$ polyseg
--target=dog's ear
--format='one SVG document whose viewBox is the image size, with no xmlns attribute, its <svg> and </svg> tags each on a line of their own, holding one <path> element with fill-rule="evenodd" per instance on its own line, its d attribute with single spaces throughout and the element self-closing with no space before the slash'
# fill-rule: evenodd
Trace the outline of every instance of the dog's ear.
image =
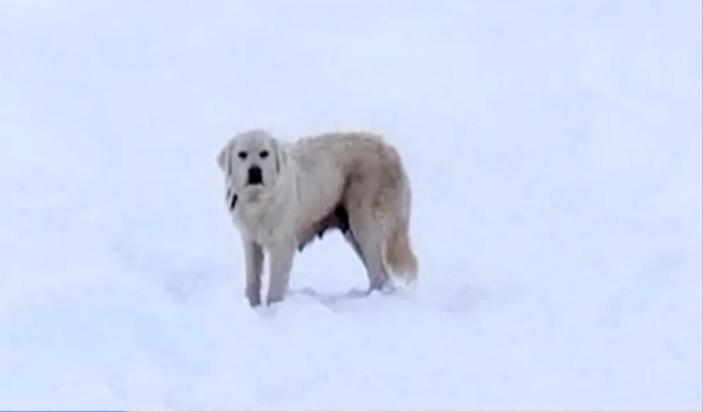
<svg viewBox="0 0 703 412">
<path fill-rule="evenodd" d="M 288 153 L 287 148 L 284 142 L 279 141 L 275 141 L 276 157 L 276 171 L 279 175 L 282 169 L 286 167 L 288 163 Z"/>
<path fill-rule="evenodd" d="M 217 158 L 217 162 L 218 166 L 223 170 L 221 171 L 226 171 L 226 167 L 228 152 L 229 151 L 227 146 L 226 146 L 218 153 Z"/>
</svg>

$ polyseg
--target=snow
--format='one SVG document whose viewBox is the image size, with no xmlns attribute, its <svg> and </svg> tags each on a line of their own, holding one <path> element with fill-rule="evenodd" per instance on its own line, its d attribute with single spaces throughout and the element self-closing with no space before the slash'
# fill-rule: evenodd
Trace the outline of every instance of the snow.
<svg viewBox="0 0 703 412">
<path fill-rule="evenodd" d="M 699 409 L 703 404 L 702 234 L 702 5 L 698 0 L 580 1 L 533 0 L 405 2 L 230 2 L 4 0 L 0 2 L 0 345 L 0 408 L 5 409 L 546 409 Z M 362 267 L 339 235 L 329 235 L 297 256 L 289 299 L 272 310 L 252 311 L 243 297 L 243 256 L 236 231 L 227 217 L 216 153 L 231 134 L 251 127 L 268 127 L 284 139 L 334 129 L 383 131 L 405 157 L 414 188 L 412 233 L 421 268 L 417 287 L 361 299 L 344 298 L 345 291 L 367 285 Z"/>
</svg>

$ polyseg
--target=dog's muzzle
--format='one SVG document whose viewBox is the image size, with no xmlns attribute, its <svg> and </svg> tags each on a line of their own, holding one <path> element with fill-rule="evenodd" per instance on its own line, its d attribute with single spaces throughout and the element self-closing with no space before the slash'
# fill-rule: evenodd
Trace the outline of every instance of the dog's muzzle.
<svg viewBox="0 0 703 412">
<path fill-rule="evenodd" d="M 263 177 L 262 170 L 260 167 L 256 166 L 251 166 L 248 171 L 247 184 L 250 185 L 259 185 L 263 183 Z"/>
</svg>

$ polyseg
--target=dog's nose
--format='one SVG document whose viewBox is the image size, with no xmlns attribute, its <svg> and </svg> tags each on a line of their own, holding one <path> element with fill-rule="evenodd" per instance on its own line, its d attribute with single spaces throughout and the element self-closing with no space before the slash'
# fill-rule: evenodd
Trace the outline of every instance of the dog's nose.
<svg viewBox="0 0 703 412">
<path fill-rule="evenodd" d="M 263 182 L 262 169 L 257 166 L 253 166 L 249 168 L 248 173 L 248 182 L 246 182 L 250 185 L 255 185 L 262 184 Z"/>
</svg>

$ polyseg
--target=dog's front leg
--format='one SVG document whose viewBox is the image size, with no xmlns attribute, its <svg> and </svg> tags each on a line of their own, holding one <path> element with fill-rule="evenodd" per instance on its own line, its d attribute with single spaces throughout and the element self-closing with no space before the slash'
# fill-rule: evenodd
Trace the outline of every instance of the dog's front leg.
<svg viewBox="0 0 703 412">
<path fill-rule="evenodd" d="M 264 257 L 262 247 L 250 239 L 243 239 L 245 252 L 246 266 L 246 286 L 245 295 L 251 307 L 258 306 L 261 304 L 261 289 L 262 269 Z"/>
<path fill-rule="evenodd" d="M 294 254 L 295 254 L 296 246 L 294 242 L 282 242 L 274 245 L 269 249 L 270 253 L 270 277 L 269 288 L 267 298 L 267 306 L 282 301 L 284 296 L 287 291 Z"/>
</svg>

